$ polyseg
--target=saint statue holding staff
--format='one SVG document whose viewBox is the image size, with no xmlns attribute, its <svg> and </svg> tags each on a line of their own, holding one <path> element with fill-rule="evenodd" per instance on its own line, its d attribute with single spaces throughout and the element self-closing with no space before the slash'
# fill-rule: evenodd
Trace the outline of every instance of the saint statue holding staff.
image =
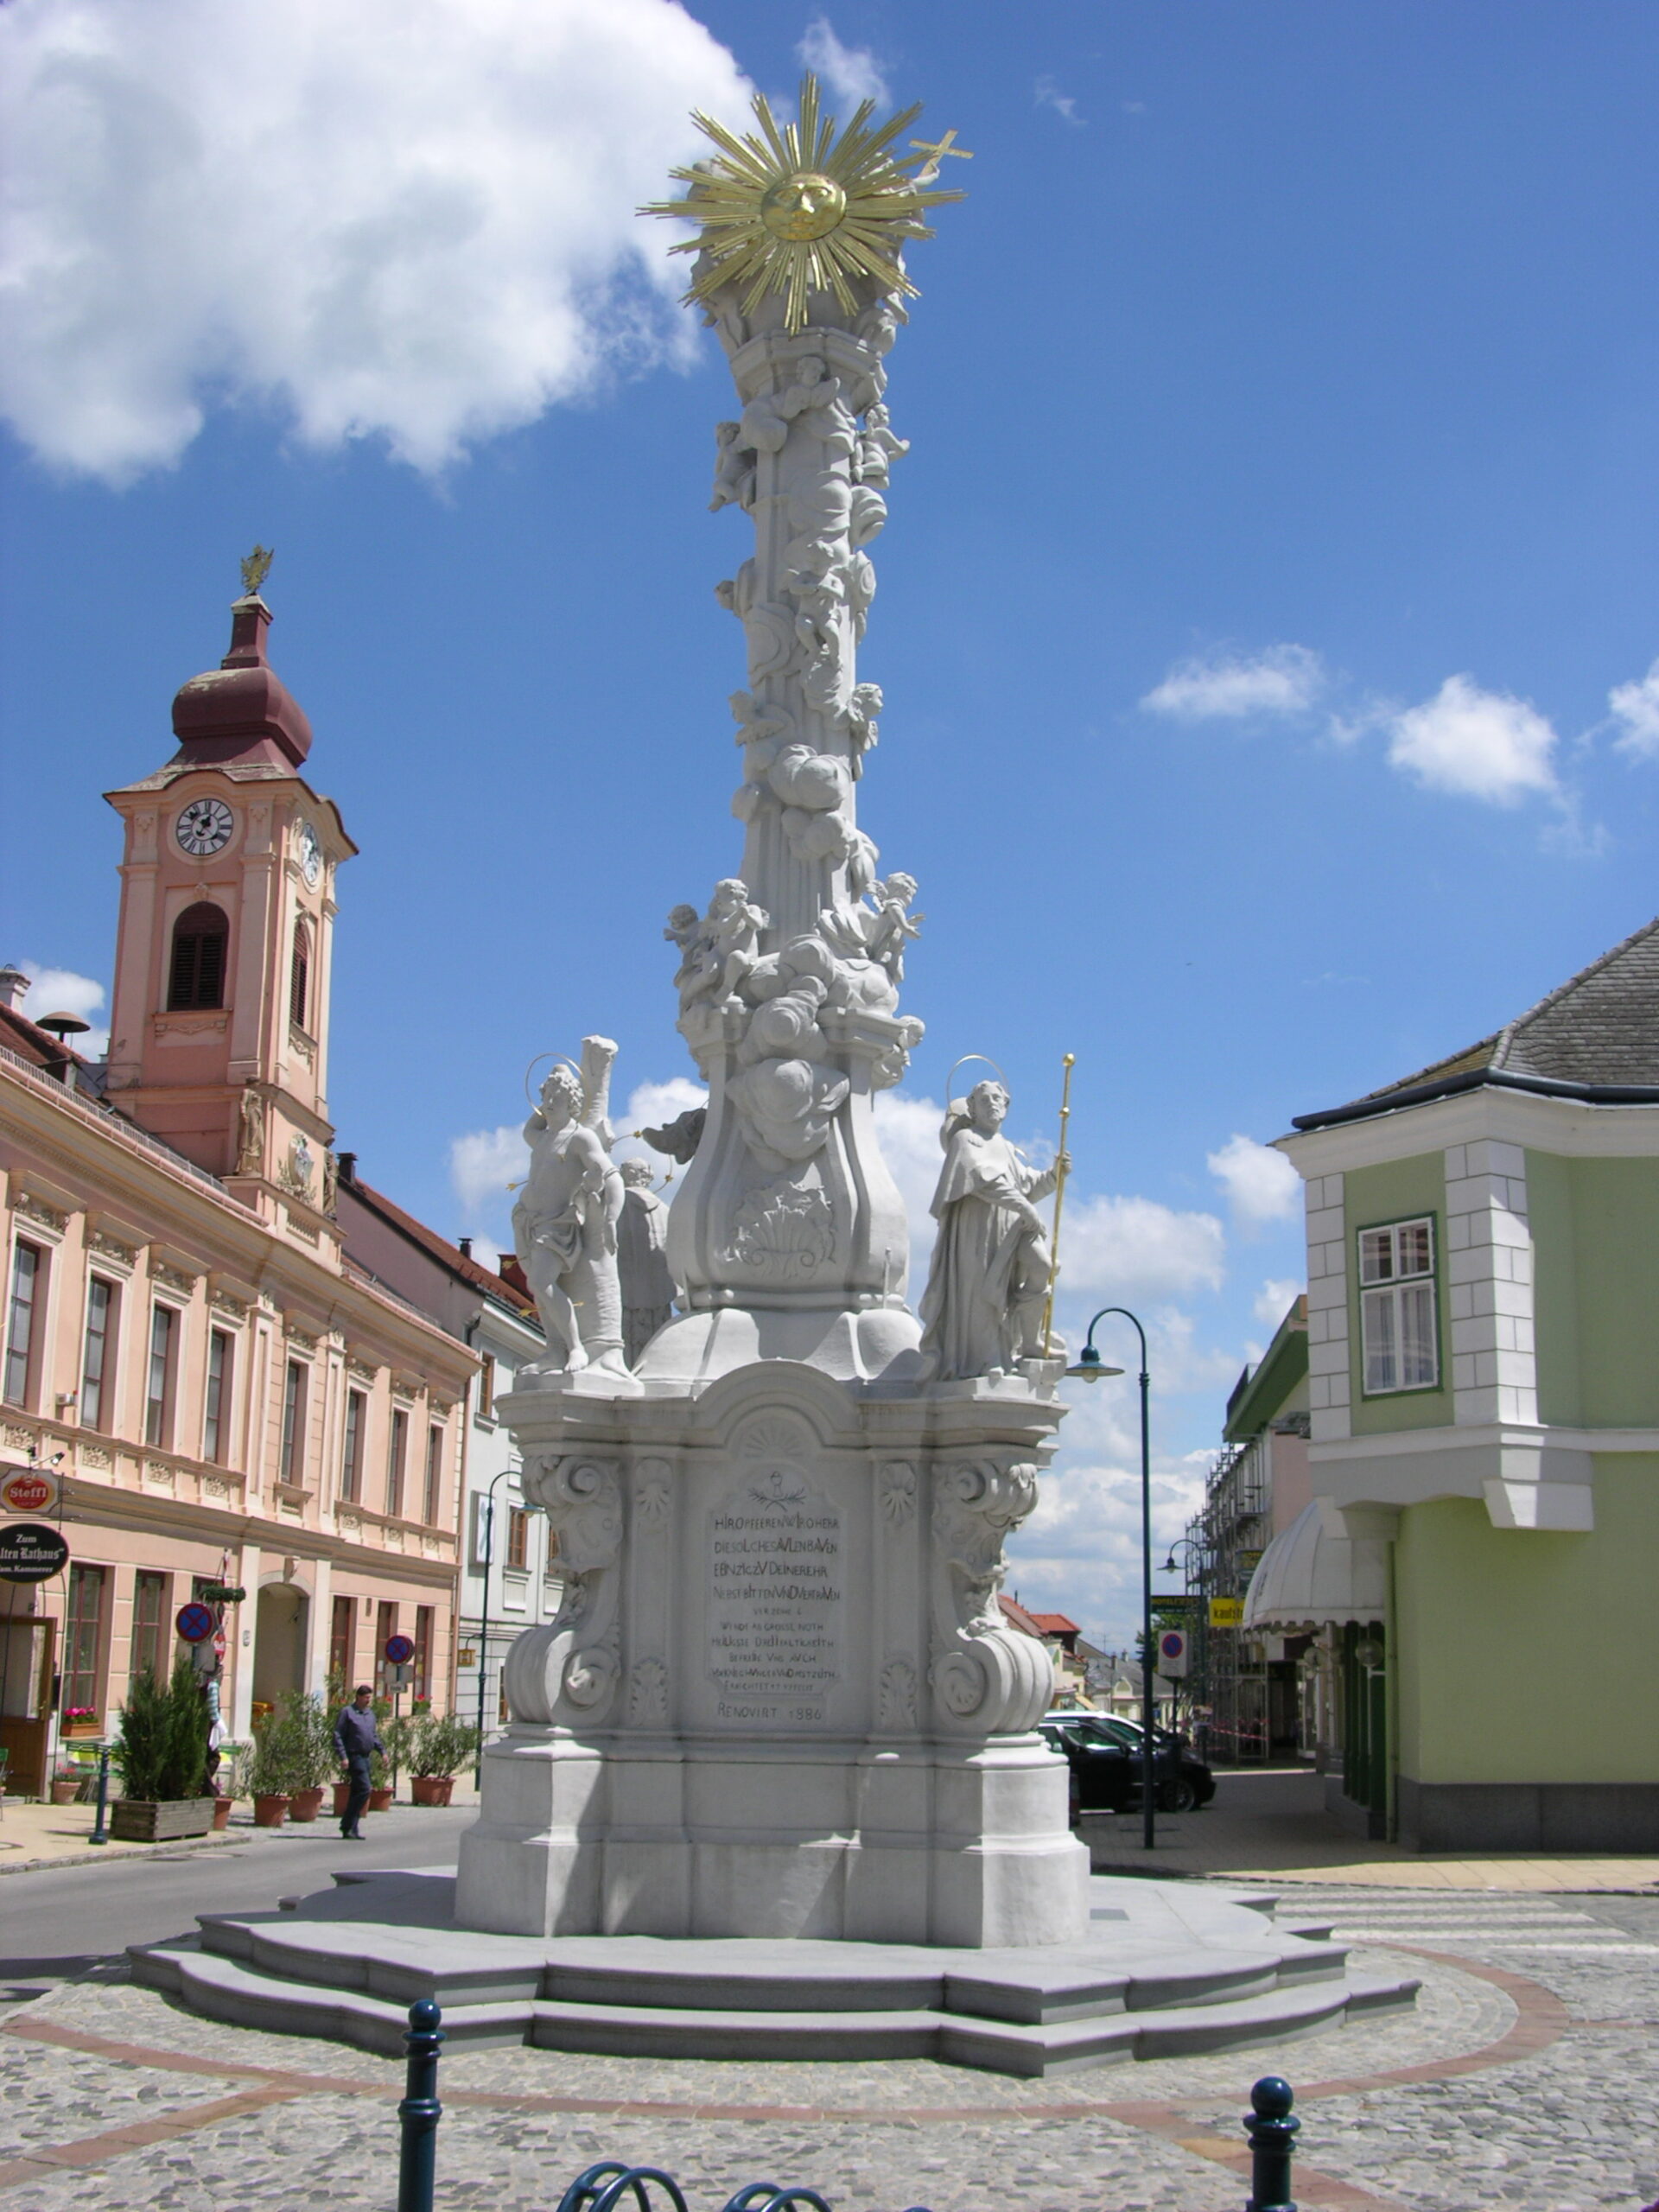
<svg viewBox="0 0 1659 2212">
<path fill-rule="evenodd" d="M 1031 1166 L 1001 1131 L 1011 1102 L 1002 1083 L 988 1078 L 975 1085 L 965 1100 L 952 1100 L 940 1131 L 946 1158 L 931 1208 L 939 1225 L 927 1283 L 918 1310 L 924 1326 L 922 1353 L 934 1380 L 962 1379 L 1007 1371 L 1020 1359 L 1043 1357 L 1042 1313 L 1052 1268 L 1046 1227 L 1035 1202 L 1052 1191 L 1065 1160 L 1041 1172 Z"/>
</svg>

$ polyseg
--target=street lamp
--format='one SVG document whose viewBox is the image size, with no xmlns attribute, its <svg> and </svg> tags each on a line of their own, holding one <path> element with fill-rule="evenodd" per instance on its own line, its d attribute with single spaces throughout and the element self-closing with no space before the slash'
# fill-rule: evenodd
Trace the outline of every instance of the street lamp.
<svg viewBox="0 0 1659 2212">
<path fill-rule="evenodd" d="M 1140 1392 L 1142 1533 L 1142 1601 L 1143 1732 L 1141 1751 L 1144 1848 L 1155 1847 L 1155 1818 L 1154 1796 L 1155 1699 L 1154 1683 L 1155 1657 L 1152 1625 L 1152 1552 L 1149 1427 L 1149 1377 L 1146 1333 L 1138 1318 L 1127 1309 L 1112 1307 L 1098 1311 L 1089 1324 L 1085 1344 L 1076 1363 L 1064 1370 L 1068 1377 L 1092 1382 L 1125 1371 L 1105 1364 L 1094 1343 L 1094 1331 L 1101 1320 L 1112 1315 L 1127 1319 L 1135 1329 L 1141 1350 Z"/>
<path fill-rule="evenodd" d="M 499 1471 L 488 1484 L 483 1560 L 483 1592 L 479 1656 L 478 1732 L 474 1774 L 475 1787 L 481 1788 L 481 1767 L 485 1735 L 486 1695 L 488 1666 L 488 1640 L 491 1573 L 495 1554 L 494 1492 L 499 1483 L 518 1471 L 511 1467 Z"/>
</svg>

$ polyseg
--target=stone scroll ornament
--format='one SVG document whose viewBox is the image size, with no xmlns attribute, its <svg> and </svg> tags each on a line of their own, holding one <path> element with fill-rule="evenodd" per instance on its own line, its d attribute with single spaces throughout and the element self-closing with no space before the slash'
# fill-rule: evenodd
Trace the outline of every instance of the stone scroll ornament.
<svg viewBox="0 0 1659 2212">
<path fill-rule="evenodd" d="M 887 413 L 884 361 L 913 289 L 901 260 L 906 242 L 929 236 L 925 213 L 960 193 L 932 188 L 954 136 L 897 150 L 915 108 L 876 128 L 867 101 L 841 132 L 809 76 L 796 118 L 779 124 L 764 99 L 753 103 L 757 130 L 740 136 L 699 115 L 714 156 L 681 171 L 684 196 L 650 209 L 698 226 L 674 250 L 699 255 L 690 296 L 703 307 L 731 360 L 741 412 L 718 426 L 711 506 L 750 518 L 755 550 L 716 591 L 743 631 L 748 680 L 731 700 L 743 769 L 732 808 L 746 829 L 742 872 L 717 884 L 705 907 L 677 906 L 665 932 L 679 949 L 680 1027 L 710 1089 L 708 1122 L 676 1211 L 691 1300 L 724 1297 L 730 1283 L 798 1292 L 805 1279 L 878 1302 L 892 1294 L 892 1254 L 905 1248 L 901 1210 L 879 1160 L 869 1172 L 868 1096 L 900 1079 L 922 1025 L 898 1012 L 906 950 L 920 930 L 909 875 L 879 876 L 877 849 L 857 823 L 856 792 L 878 738 L 883 695 L 855 667 L 876 586 L 868 548 L 886 524 L 891 469 L 908 449 Z"/>
<path fill-rule="evenodd" d="M 600 1719 L 615 1695 L 621 1662 L 617 1581 L 624 1524 L 618 1471 L 613 1464 L 584 1457 L 543 1455 L 526 1459 L 522 1479 L 525 1497 L 547 1512 L 564 1577 L 563 1601 L 554 1620 L 521 1633 L 507 1653 L 503 1670 L 510 1711 L 515 1721 L 540 1726 L 592 1725 Z"/>
<path fill-rule="evenodd" d="M 1005 1541 L 1033 1510 L 1038 1497 L 1037 1466 L 986 1459 L 940 1471 L 936 1482 L 932 1529 L 932 1659 L 929 1676 L 944 1732 L 976 1735 L 1022 1733 L 1033 1726 L 1050 1702 L 1053 1687 L 1052 1662 L 1044 1644 L 1005 1626 L 996 1600 L 1003 1580 Z"/>
</svg>

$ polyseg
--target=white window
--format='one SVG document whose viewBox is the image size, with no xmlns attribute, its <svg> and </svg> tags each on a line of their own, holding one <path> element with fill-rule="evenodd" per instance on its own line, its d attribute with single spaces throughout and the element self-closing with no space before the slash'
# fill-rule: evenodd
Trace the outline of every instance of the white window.
<svg viewBox="0 0 1659 2212">
<path fill-rule="evenodd" d="M 1434 1223 L 1429 1216 L 1358 1232 L 1360 1294 L 1364 1393 L 1370 1395 L 1436 1387 L 1439 1381 L 1438 1331 L 1434 1274 Z"/>
</svg>

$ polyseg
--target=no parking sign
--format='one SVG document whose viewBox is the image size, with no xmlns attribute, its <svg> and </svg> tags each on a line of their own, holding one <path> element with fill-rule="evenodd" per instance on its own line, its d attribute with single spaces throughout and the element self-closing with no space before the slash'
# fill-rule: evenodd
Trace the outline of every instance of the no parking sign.
<svg viewBox="0 0 1659 2212">
<path fill-rule="evenodd" d="M 1159 1633 L 1158 1653 L 1155 1672 L 1166 1679 L 1185 1678 L 1188 1670 L 1188 1637 L 1185 1630 L 1165 1629 Z"/>
</svg>

